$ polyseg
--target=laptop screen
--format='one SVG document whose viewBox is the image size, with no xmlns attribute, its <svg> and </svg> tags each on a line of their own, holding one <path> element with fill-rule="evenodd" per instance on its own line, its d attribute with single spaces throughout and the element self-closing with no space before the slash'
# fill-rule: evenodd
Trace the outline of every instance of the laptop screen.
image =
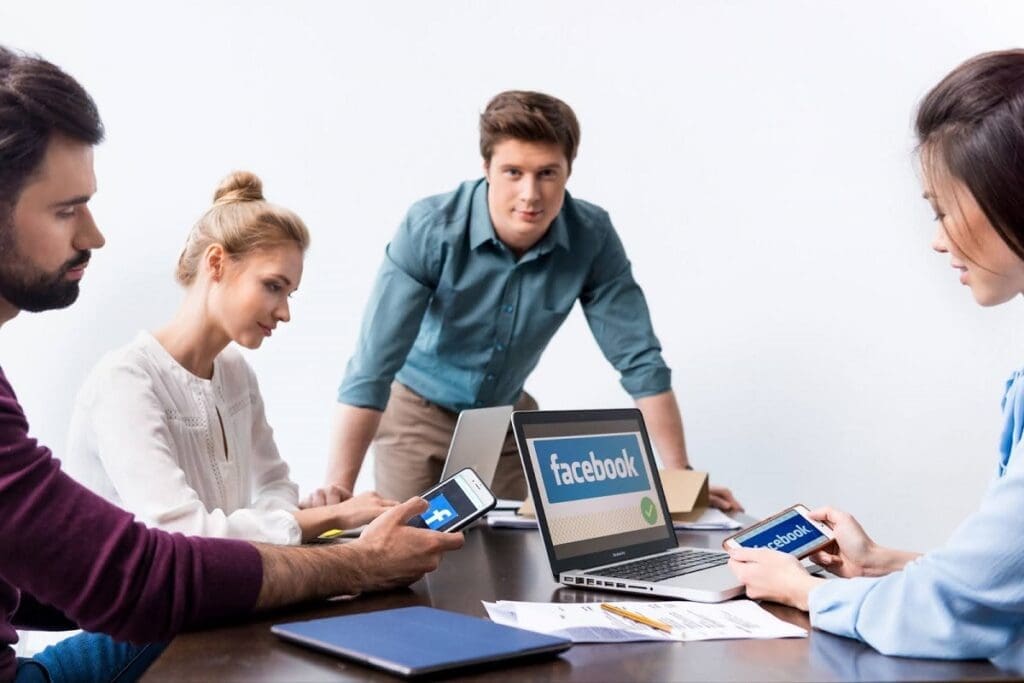
<svg viewBox="0 0 1024 683">
<path fill-rule="evenodd" d="M 526 448 L 528 473 L 539 519 L 544 526 L 551 556 L 564 569 L 578 563 L 565 561 L 585 557 L 592 562 L 606 563 L 626 559 L 634 554 L 622 551 L 632 547 L 650 552 L 650 543 L 671 547 L 676 545 L 674 532 L 666 519 L 663 498 L 639 410 L 591 411 L 517 413 L 515 422 L 520 450 Z"/>
</svg>

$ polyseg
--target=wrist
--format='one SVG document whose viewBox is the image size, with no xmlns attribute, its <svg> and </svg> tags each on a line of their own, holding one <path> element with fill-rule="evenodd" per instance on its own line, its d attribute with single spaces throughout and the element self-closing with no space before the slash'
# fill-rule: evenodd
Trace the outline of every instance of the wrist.
<svg viewBox="0 0 1024 683">
<path fill-rule="evenodd" d="M 807 574 L 804 578 L 803 576 L 795 588 L 794 592 L 790 597 L 790 605 L 805 612 L 809 611 L 809 596 L 812 590 L 825 581 L 824 579 Z"/>
<path fill-rule="evenodd" d="M 360 537 L 343 545 L 344 549 L 348 551 L 349 559 L 348 563 L 351 567 L 351 574 L 355 583 L 352 587 L 352 594 L 360 593 L 370 588 L 370 568 L 374 564 L 371 557 L 371 551 L 366 541 Z"/>
<path fill-rule="evenodd" d="M 880 577 L 902 568 L 902 564 L 896 556 L 896 552 L 889 548 L 873 544 L 867 555 L 867 559 L 862 568 L 862 574 L 867 577 Z"/>
</svg>

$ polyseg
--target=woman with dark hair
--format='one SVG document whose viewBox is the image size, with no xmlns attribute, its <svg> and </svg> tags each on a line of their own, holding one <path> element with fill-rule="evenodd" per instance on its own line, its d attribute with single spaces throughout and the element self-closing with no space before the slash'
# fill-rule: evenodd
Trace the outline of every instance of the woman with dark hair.
<svg viewBox="0 0 1024 683">
<path fill-rule="evenodd" d="M 769 549 L 732 550 L 731 568 L 746 585 L 749 597 L 770 599 L 809 611 L 813 627 L 865 641 L 885 654 L 946 658 L 994 657 L 1021 643 L 1024 634 L 1024 455 L 1018 454 L 1024 430 L 1024 369 L 1010 376 L 1001 405 L 1005 423 L 995 475 L 978 509 L 961 524 L 943 547 L 923 555 L 885 548 L 874 543 L 851 515 L 825 507 L 811 514 L 833 528 L 837 543 L 811 558 L 841 578 L 826 580 L 809 576 L 794 557 Z M 968 61 L 944 78 L 922 101 L 916 120 L 925 196 L 935 210 L 938 227 L 932 248 L 948 258 L 980 306 L 995 306 L 1024 294 L 1024 49 L 983 54 Z"/>
</svg>

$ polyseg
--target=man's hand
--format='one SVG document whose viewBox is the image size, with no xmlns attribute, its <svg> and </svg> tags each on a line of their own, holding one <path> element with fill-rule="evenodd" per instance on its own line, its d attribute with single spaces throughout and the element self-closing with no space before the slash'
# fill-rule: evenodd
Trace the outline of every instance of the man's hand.
<svg viewBox="0 0 1024 683">
<path fill-rule="evenodd" d="M 744 508 L 734 497 L 730 489 L 720 486 L 709 486 L 709 502 L 712 507 L 717 508 L 725 512 L 745 512 Z"/>
<path fill-rule="evenodd" d="M 353 496 L 349 489 L 337 484 L 330 484 L 312 491 L 306 498 L 299 502 L 299 509 L 306 509 L 337 504 L 347 500 Z"/>
<path fill-rule="evenodd" d="M 428 503 L 420 497 L 414 497 L 401 504 L 392 507 L 375 519 L 363 532 L 359 538 L 347 546 L 359 551 L 363 573 L 362 580 L 363 590 L 381 590 L 410 584 L 438 567 L 442 556 L 445 552 L 461 548 L 464 543 L 463 533 L 440 532 L 407 526 L 407 520 L 428 510 Z"/>
<path fill-rule="evenodd" d="M 813 588 L 824 580 L 809 575 L 798 559 L 791 555 L 767 548 L 730 548 L 728 551 L 730 556 L 729 567 L 746 588 L 747 596 L 753 599 L 766 599 L 807 611 L 809 593 Z"/>
</svg>

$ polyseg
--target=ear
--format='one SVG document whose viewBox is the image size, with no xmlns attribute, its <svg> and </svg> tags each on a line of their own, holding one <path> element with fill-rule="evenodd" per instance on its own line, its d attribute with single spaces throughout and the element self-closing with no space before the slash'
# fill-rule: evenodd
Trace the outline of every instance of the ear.
<svg viewBox="0 0 1024 683">
<path fill-rule="evenodd" d="M 213 282 L 219 282 L 224 276 L 224 271 L 227 259 L 227 255 L 222 245 L 214 243 L 208 246 L 204 254 L 204 262 Z"/>
</svg>

